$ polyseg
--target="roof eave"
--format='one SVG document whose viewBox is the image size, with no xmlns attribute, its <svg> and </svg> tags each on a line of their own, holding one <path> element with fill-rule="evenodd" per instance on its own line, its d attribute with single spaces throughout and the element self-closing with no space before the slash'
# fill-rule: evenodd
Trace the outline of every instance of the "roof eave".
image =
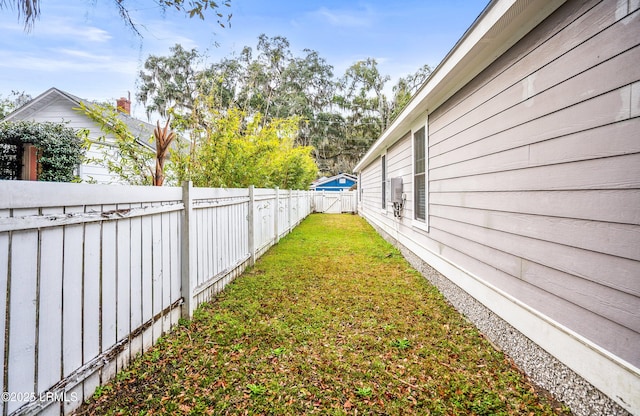
<svg viewBox="0 0 640 416">
<path fill-rule="evenodd" d="M 415 118 L 425 113 L 430 113 L 452 96 L 565 2 L 567 0 L 492 0 L 433 72 L 395 120 L 381 135 L 354 168 L 354 172 L 359 172 L 374 160 L 388 147 L 409 131 Z"/>
<path fill-rule="evenodd" d="M 338 179 L 342 177 L 345 177 L 352 180 L 357 182 L 357 177 L 351 174 L 345 173 L 341 173 L 321 180 L 311 185 L 315 187 L 320 186 Z"/>
<path fill-rule="evenodd" d="M 53 94 L 57 94 L 74 103 L 78 106 L 80 102 L 78 98 L 56 88 L 52 87 L 42 93 L 35 98 L 15 110 L 4 117 L 1 121 L 10 121 L 14 118 L 36 106 L 37 106 L 47 97 Z"/>
</svg>

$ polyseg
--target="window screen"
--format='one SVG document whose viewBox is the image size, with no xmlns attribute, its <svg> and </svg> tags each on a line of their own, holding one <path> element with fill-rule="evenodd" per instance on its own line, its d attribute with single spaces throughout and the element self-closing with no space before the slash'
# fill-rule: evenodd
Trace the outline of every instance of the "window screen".
<svg viewBox="0 0 640 416">
<path fill-rule="evenodd" d="M 426 169 L 426 156 L 425 147 L 426 143 L 425 136 L 425 128 L 423 127 L 414 133 L 414 201 L 415 218 L 424 221 L 426 220 L 426 177 L 425 173 Z"/>
<path fill-rule="evenodd" d="M 381 165 L 382 163 L 381 170 L 381 205 L 382 209 L 386 209 L 386 155 L 383 155 L 381 159 Z"/>
</svg>

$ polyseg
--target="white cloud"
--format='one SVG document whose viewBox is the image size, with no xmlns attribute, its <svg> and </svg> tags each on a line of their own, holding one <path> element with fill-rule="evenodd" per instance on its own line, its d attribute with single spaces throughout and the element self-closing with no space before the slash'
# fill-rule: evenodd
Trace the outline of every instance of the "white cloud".
<svg viewBox="0 0 640 416">
<path fill-rule="evenodd" d="M 180 44 L 184 49 L 198 48 L 198 42 L 191 38 L 183 35 L 179 32 L 184 32 L 184 28 L 176 27 L 172 23 L 165 20 L 157 20 L 144 25 L 144 27 L 140 30 L 144 38 L 143 41 L 145 45 L 145 48 L 156 50 L 163 54 L 168 53 L 168 49 L 176 44 Z"/>
<path fill-rule="evenodd" d="M 0 30 L 1 28 L 3 32 L 9 32 L 7 31 L 16 32 L 24 32 L 25 30 L 24 26 L 16 23 L 10 23 L 4 22 L 0 24 Z"/>
<path fill-rule="evenodd" d="M 100 55 L 94 54 L 83 50 L 62 48 L 54 49 L 53 48 L 53 52 L 84 60 L 89 60 L 99 62 L 107 62 L 112 59 L 110 56 Z"/>
<path fill-rule="evenodd" d="M 69 22 L 62 19 L 57 20 L 36 26 L 33 30 L 32 35 L 38 37 L 70 39 L 77 41 L 81 41 L 95 43 L 106 43 L 112 39 L 112 35 L 107 31 L 97 27 L 83 25 L 78 27 L 77 23 Z"/>
<path fill-rule="evenodd" d="M 363 10 L 331 10 L 325 7 L 322 7 L 311 14 L 325 21 L 331 25 L 336 27 L 353 28 L 371 27 L 375 20 L 371 9 L 367 7 Z"/>
<path fill-rule="evenodd" d="M 0 53 L 0 67 L 9 68 L 15 71 L 20 69 L 27 70 L 31 72 L 44 72 L 48 73 L 65 72 L 97 72 L 135 74 L 137 71 L 137 62 L 134 60 L 129 60 L 112 56 L 99 56 L 80 51 L 60 49 L 49 55 L 39 55 L 16 53 Z"/>
</svg>

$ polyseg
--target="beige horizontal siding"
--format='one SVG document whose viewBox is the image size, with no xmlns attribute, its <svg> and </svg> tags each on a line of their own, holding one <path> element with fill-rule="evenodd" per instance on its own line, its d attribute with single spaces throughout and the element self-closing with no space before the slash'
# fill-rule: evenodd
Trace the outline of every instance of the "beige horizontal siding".
<svg viewBox="0 0 640 416">
<path fill-rule="evenodd" d="M 382 189 L 381 184 L 381 162 L 379 158 L 368 166 L 362 173 L 362 182 L 360 185 L 362 189 L 362 197 L 361 203 L 362 209 L 369 210 L 381 210 L 381 193 Z"/>
<path fill-rule="evenodd" d="M 633 119 L 627 120 L 564 136 L 491 154 L 484 156 L 436 168 L 430 169 L 430 179 L 435 180 L 446 178 L 460 177 L 493 172 L 508 169 L 517 169 L 600 158 L 640 152 L 640 141 L 638 137 L 637 121 Z M 602 140 L 603 136 L 610 139 Z"/>
<path fill-rule="evenodd" d="M 435 144 L 449 136 L 447 132 L 463 130 L 483 120 L 481 112 L 473 112 L 477 107 L 489 105 L 499 111 L 503 111 L 534 93 L 544 91 L 602 62 L 612 58 L 620 52 L 633 47 L 637 44 L 634 29 L 628 25 L 631 16 L 627 16 L 620 24 L 616 24 L 617 5 L 612 2 L 603 2 L 591 1 L 581 6 L 575 12 L 578 18 L 556 15 L 552 16 L 543 24 L 550 26 L 556 24 L 560 31 L 555 30 L 539 37 L 525 38 L 507 54 L 502 56 L 499 61 L 500 67 L 497 71 L 485 72 L 472 81 L 467 88 L 457 95 L 467 94 L 463 100 L 455 103 L 455 124 L 449 117 L 443 118 L 446 113 L 452 110 L 452 102 L 443 105 L 430 116 L 430 144 Z M 481 88 L 483 94 L 473 94 Z M 575 65 L 565 65 L 569 60 Z"/>
<path fill-rule="evenodd" d="M 498 191 L 557 190 L 614 189 L 640 189 L 640 153 L 604 158 L 576 162 L 497 172 L 464 177 L 432 181 L 430 185 L 433 192 Z"/>
<path fill-rule="evenodd" d="M 640 365 L 640 349 L 629 347 L 640 342 L 640 121 L 638 114 L 640 83 L 640 11 L 623 13 L 615 2 L 568 3 L 430 116 L 430 238 L 436 241 L 443 256 L 491 282 L 526 303 L 632 363 Z"/>
<path fill-rule="evenodd" d="M 507 131 L 513 128 L 522 126 L 534 120 L 541 119 L 552 113 L 558 112 L 591 99 L 598 103 L 601 95 L 613 92 L 614 96 L 618 94 L 618 100 L 613 109 L 616 113 L 616 121 L 630 117 L 631 102 L 622 95 L 631 97 L 629 86 L 637 80 L 636 62 L 640 62 L 640 45 L 612 59 L 536 95 L 529 97 L 510 108 L 505 110 L 481 107 L 473 111 L 482 113 L 483 120 L 464 130 L 459 131 L 434 145 L 430 145 L 430 153 L 435 156 L 458 149 L 471 142 L 489 138 L 498 133 Z M 521 100 L 523 95 L 530 95 L 524 91 L 510 98 Z M 588 113 L 582 113 L 582 117 L 592 115 Z M 594 117 L 600 111 L 594 111 Z M 640 24 L 639 18 L 635 24 Z M 489 107 L 492 102 L 486 103 Z M 616 76 L 610 76 L 614 72 Z"/>
<path fill-rule="evenodd" d="M 505 232 L 569 246 L 625 258 L 636 261 L 640 260 L 640 226 L 628 224 L 613 224 L 579 219 L 523 214 L 510 213 L 472 209 L 461 207 L 451 207 L 432 205 L 431 215 L 467 223 Z M 638 272 L 640 277 L 640 263 L 638 263 Z M 640 285 L 636 294 L 640 295 Z"/>
<path fill-rule="evenodd" d="M 518 147 L 553 139 L 566 135 L 584 131 L 619 122 L 632 118 L 632 85 L 601 95 L 597 98 L 585 101 L 540 118 L 533 119 L 520 125 L 503 130 L 481 140 L 475 140 L 470 136 L 471 141 L 455 151 L 435 155 L 431 152 L 430 168 L 435 168 L 500 152 Z"/>
<path fill-rule="evenodd" d="M 559 276 L 556 271 L 539 266 L 529 271 L 527 279 L 516 279 L 510 274 L 496 268 L 496 264 L 507 262 L 508 253 L 501 252 L 456 236 L 446 238 L 443 232 L 432 227 L 431 235 L 443 241 L 447 241 L 448 245 L 440 242 L 441 255 L 460 267 L 469 270 L 507 293 L 515 294 L 519 300 L 559 322 L 588 339 L 597 340 L 599 345 L 609 351 L 615 351 L 619 357 L 633 357 L 638 355 L 636 347 L 640 341 L 638 332 L 628 328 L 593 311 L 591 306 L 585 308 L 561 296 L 557 295 L 531 283 L 526 280 L 535 280 L 535 276 L 541 276 L 545 279 L 557 279 L 553 283 L 570 284 L 574 282 L 557 280 Z M 596 302 L 591 298 L 590 293 L 581 292 L 584 296 L 583 302 L 590 305 Z M 601 305 L 607 302 L 599 295 L 597 301 Z M 528 268 L 530 263 L 524 261 L 521 267 Z M 622 304 L 611 307 L 624 307 L 628 305 Z M 457 237 L 458 241 L 451 241 Z M 515 257 L 514 262 L 519 260 Z"/>
<path fill-rule="evenodd" d="M 612 190 L 556 191 L 486 192 L 465 192 L 431 193 L 430 198 L 431 204 L 463 207 L 502 212 L 522 213 L 606 222 L 628 224 L 640 224 L 640 189 L 632 190 Z"/>
</svg>

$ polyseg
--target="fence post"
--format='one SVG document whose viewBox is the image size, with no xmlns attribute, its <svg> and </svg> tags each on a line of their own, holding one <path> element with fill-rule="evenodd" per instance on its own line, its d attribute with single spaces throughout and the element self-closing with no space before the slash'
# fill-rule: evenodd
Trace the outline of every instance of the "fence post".
<svg viewBox="0 0 640 416">
<path fill-rule="evenodd" d="M 194 271 L 195 265 L 193 261 L 192 249 L 196 250 L 195 243 L 192 248 L 191 243 L 196 234 L 192 232 L 194 224 L 193 221 L 193 201 L 191 193 L 192 185 L 192 181 L 184 181 L 182 188 L 182 193 L 184 208 L 182 220 L 181 235 L 181 293 L 183 300 L 181 314 L 182 318 L 191 319 L 193 312 L 193 288 L 191 276 Z"/>
<path fill-rule="evenodd" d="M 289 189 L 288 194 L 288 232 L 291 232 L 292 228 L 292 196 L 293 190 Z"/>
<path fill-rule="evenodd" d="M 300 190 L 297 190 L 296 193 L 296 227 L 302 220 L 301 216 L 302 217 L 300 209 Z"/>
<path fill-rule="evenodd" d="M 249 188 L 248 217 L 248 245 L 250 256 L 250 266 L 254 265 L 256 260 L 255 253 L 255 233 L 254 229 L 255 225 L 254 219 L 255 215 L 255 207 L 254 186 L 250 184 Z"/>
<path fill-rule="evenodd" d="M 275 210 L 274 221 L 274 229 L 275 233 L 274 240 L 274 244 L 277 244 L 279 240 L 279 228 L 278 230 L 279 222 L 279 187 L 275 186 L 275 205 L 274 212 Z"/>
</svg>

